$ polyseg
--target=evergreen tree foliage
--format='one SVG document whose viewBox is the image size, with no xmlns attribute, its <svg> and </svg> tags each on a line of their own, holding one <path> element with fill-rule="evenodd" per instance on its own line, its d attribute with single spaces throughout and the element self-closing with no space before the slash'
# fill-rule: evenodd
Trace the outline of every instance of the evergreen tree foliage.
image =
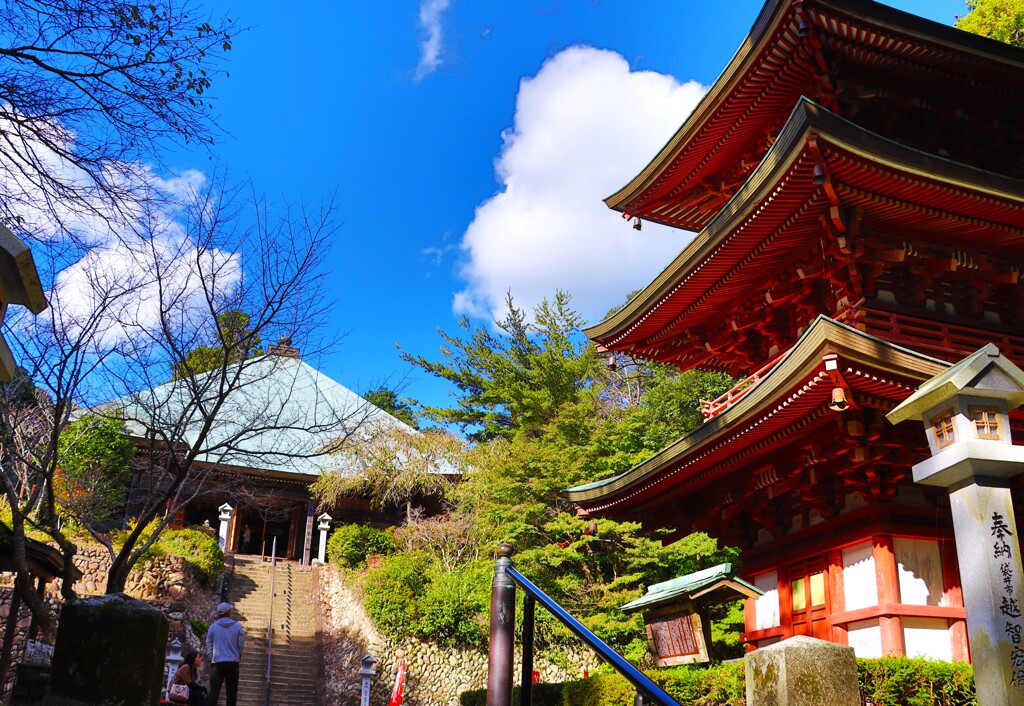
<svg viewBox="0 0 1024 706">
<path fill-rule="evenodd" d="M 496 331 L 472 324 L 465 316 L 458 324 L 468 337 L 460 337 L 441 331 L 443 360 L 435 362 L 406 352 L 401 353 L 403 360 L 424 371 L 451 383 L 455 389 L 456 407 L 422 406 L 422 415 L 437 423 L 458 426 L 473 441 L 486 441 L 497 438 L 510 438 L 518 434 L 539 435 L 545 425 L 551 422 L 564 405 L 579 400 L 593 383 L 599 371 L 599 358 L 579 332 L 583 319 L 570 307 L 571 297 L 560 290 L 551 301 L 546 300 L 536 307 L 531 322 L 524 311 L 516 307 L 510 293 L 506 300 L 508 312 L 504 319 L 493 323 Z"/>
<path fill-rule="evenodd" d="M 115 511 L 123 508 L 131 475 L 131 464 L 136 450 L 123 419 L 115 414 L 108 416 L 88 414 L 69 424 L 61 431 L 58 443 L 58 465 L 54 480 L 54 491 L 60 513 L 86 528 L 98 529 L 106 521 L 115 516 Z"/>
<path fill-rule="evenodd" d="M 413 405 L 415 401 L 404 399 L 394 390 L 384 385 L 378 385 L 377 387 L 362 393 L 362 397 L 367 401 L 415 429 L 420 428 Z"/>
<path fill-rule="evenodd" d="M 1024 0 L 966 0 L 970 11 L 965 16 L 959 17 L 954 25 L 961 29 L 1019 47 L 1024 47 Z"/>
<path fill-rule="evenodd" d="M 464 338 L 443 333 L 442 360 L 437 362 L 405 353 L 406 361 L 453 384 L 455 403 L 450 407 L 427 407 L 421 411 L 430 420 L 463 428 L 475 443 L 460 452 L 462 479 L 448 491 L 449 514 L 439 519 L 411 519 L 395 535 L 406 549 L 368 572 L 363 583 L 371 611 L 387 631 L 413 630 L 418 635 L 461 644 L 478 644 L 486 637 L 487 580 L 466 584 L 465 575 L 489 576 L 493 568 L 493 549 L 506 540 L 515 543 L 514 563 L 542 589 L 628 658 L 639 662 L 648 650 L 641 616 L 623 614 L 618 607 L 642 595 L 648 585 L 725 562 L 735 562 L 739 553 L 700 533 L 664 546 L 661 533 L 645 534 L 637 523 L 580 517 L 564 495 L 564 489 L 623 472 L 702 424 L 701 399 L 713 399 L 734 382 L 724 374 L 676 369 L 619 356 L 610 368 L 580 331 L 581 317 L 571 308 L 569 296 L 561 292 L 536 308 L 531 321 L 508 297 L 508 315 L 491 329 L 462 322 Z M 737 656 L 739 648 L 736 607 L 723 606 L 717 616 L 714 650 L 718 656 Z M 569 638 L 563 628 L 540 611 L 538 615 L 538 640 L 550 642 Z M 406 569 L 415 562 L 421 568 L 412 579 Z"/>
<path fill-rule="evenodd" d="M 250 328 L 250 316 L 241 310 L 229 310 L 217 316 L 215 341 L 210 345 L 197 346 L 189 351 L 182 360 L 175 362 L 172 366 L 172 380 L 179 380 L 221 368 L 228 364 L 263 354 L 260 336 Z"/>
</svg>

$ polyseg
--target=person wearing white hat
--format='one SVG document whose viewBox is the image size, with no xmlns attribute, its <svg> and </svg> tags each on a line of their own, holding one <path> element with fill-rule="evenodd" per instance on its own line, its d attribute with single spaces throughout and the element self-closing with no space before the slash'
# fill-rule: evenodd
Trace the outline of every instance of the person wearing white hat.
<svg viewBox="0 0 1024 706">
<path fill-rule="evenodd" d="M 208 629 L 206 640 L 206 653 L 211 666 L 211 682 L 209 706 L 217 706 L 222 685 L 226 685 L 226 706 L 236 706 L 239 675 L 239 663 L 244 646 L 245 636 L 242 627 L 232 617 L 233 605 L 224 601 L 218 605 L 216 612 L 217 619 Z"/>
</svg>

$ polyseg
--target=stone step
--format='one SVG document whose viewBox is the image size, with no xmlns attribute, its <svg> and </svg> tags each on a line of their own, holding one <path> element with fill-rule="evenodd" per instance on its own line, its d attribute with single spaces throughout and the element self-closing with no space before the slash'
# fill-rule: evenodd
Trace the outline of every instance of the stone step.
<svg viewBox="0 0 1024 706">
<path fill-rule="evenodd" d="M 234 580 L 229 587 L 229 600 L 235 605 L 236 615 L 246 631 L 247 645 L 240 668 L 239 704 L 258 706 L 265 703 L 268 625 L 271 621 L 271 605 L 273 636 L 271 651 L 272 672 L 270 702 L 276 706 L 309 706 L 313 701 L 315 682 L 315 620 L 312 602 L 312 577 L 310 569 L 288 562 L 279 563 L 273 573 L 274 591 L 270 591 L 271 569 L 269 562 L 236 558 Z"/>
</svg>

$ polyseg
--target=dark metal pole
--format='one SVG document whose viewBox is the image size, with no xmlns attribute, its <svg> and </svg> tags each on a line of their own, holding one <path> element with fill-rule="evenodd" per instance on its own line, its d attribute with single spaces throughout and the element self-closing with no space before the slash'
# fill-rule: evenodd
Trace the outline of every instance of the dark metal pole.
<svg viewBox="0 0 1024 706">
<path fill-rule="evenodd" d="M 273 627 L 273 608 L 275 593 L 276 544 L 277 540 L 276 534 L 273 539 L 272 546 L 270 581 L 270 596 L 267 645 L 266 685 L 265 694 L 265 706 L 270 706 L 271 678 L 271 654 L 274 628 Z"/>
<path fill-rule="evenodd" d="M 511 566 L 510 556 L 514 547 L 508 543 L 503 543 L 498 547 L 495 572 L 492 582 L 492 589 L 490 611 L 490 634 L 486 706 L 511 706 L 514 652 L 515 608 L 515 585 L 506 572 L 506 568 Z"/>
<path fill-rule="evenodd" d="M 535 599 L 527 594 L 524 598 L 524 613 L 522 633 L 522 673 L 520 697 L 520 706 L 532 706 L 532 682 L 534 659 L 534 633 Z"/>
</svg>

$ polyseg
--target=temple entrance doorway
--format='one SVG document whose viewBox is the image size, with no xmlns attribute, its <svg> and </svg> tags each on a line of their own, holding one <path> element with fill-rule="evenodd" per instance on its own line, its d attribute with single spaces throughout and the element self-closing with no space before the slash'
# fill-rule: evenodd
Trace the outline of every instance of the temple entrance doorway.
<svg viewBox="0 0 1024 706">
<path fill-rule="evenodd" d="M 289 545 L 289 536 L 290 522 L 286 520 L 274 520 L 267 523 L 266 531 L 263 538 L 263 554 L 268 557 L 275 555 L 279 558 L 295 558 L 290 556 Z"/>
<path fill-rule="evenodd" d="M 294 559 L 294 523 L 295 507 L 266 508 L 247 506 L 238 511 L 237 528 L 235 538 L 236 553 L 244 555 L 270 557 L 274 549 L 274 543 L 276 538 L 276 556 L 280 559 Z"/>
<path fill-rule="evenodd" d="M 829 606 L 827 567 L 823 556 L 789 566 L 787 570 L 793 631 L 793 635 L 804 635 L 826 640 L 831 636 L 828 622 Z"/>
</svg>

